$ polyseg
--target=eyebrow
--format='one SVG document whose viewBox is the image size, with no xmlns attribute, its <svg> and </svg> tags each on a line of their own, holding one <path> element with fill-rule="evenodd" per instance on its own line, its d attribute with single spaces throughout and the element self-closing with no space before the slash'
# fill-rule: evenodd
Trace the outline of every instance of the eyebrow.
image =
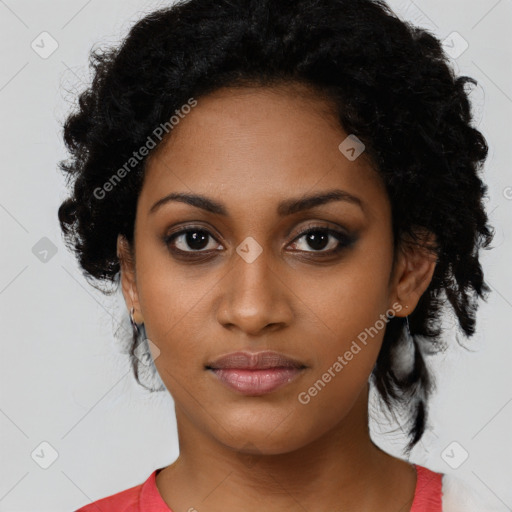
<svg viewBox="0 0 512 512">
<path fill-rule="evenodd" d="M 277 209 L 277 214 L 281 217 L 287 216 L 325 204 L 335 201 L 343 201 L 351 203 L 358 206 L 364 211 L 363 203 L 361 199 L 346 191 L 339 189 L 333 189 L 311 195 L 304 195 L 300 197 L 288 199 L 279 203 Z M 173 201 L 185 203 L 202 209 L 211 213 L 224 216 L 229 216 L 228 211 L 224 205 L 212 199 L 202 195 L 187 193 L 171 193 L 160 199 L 150 208 L 149 213 L 152 214 L 165 204 Z"/>
</svg>

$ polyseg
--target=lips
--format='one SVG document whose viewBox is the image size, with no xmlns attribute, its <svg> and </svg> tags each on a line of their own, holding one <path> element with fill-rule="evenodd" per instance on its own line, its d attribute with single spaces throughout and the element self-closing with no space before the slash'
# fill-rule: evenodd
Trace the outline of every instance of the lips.
<svg viewBox="0 0 512 512">
<path fill-rule="evenodd" d="M 286 356 L 283 354 L 273 351 L 266 351 L 257 353 L 245 352 L 237 352 L 231 353 L 214 360 L 205 366 L 209 369 L 249 369 L 253 370 L 277 368 L 305 368 L 305 365 L 299 361 Z"/>
<path fill-rule="evenodd" d="M 306 367 L 302 362 L 273 351 L 266 351 L 257 353 L 243 352 L 237 352 L 225 355 L 207 364 L 206 369 L 210 370 L 221 383 L 237 393 L 252 396 L 258 396 L 272 392 L 288 384 L 298 377 Z"/>
</svg>

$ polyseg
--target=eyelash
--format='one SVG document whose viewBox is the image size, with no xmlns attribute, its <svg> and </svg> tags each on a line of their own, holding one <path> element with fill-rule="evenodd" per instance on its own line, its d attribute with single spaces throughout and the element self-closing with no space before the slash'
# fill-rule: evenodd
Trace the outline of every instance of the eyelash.
<svg viewBox="0 0 512 512">
<path fill-rule="evenodd" d="M 355 237 L 328 227 L 316 225 L 308 225 L 298 233 L 291 243 L 294 243 L 310 233 L 323 232 L 334 237 L 340 243 L 337 247 L 328 251 L 320 250 L 303 251 L 298 250 L 295 252 L 302 252 L 307 254 L 322 255 L 319 257 L 331 256 L 336 255 L 353 244 L 355 240 Z M 196 226 L 185 226 L 184 229 L 166 236 L 163 239 L 166 246 L 174 253 L 180 257 L 194 259 L 198 260 L 197 255 L 210 255 L 218 250 L 207 250 L 209 251 L 200 250 L 182 251 L 181 249 L 171 248 L 172 242 L 177 238 L 191 232 L 198 232 L 205 233 L 207 237 L 211 238 L 216 241 L 215 237 L 204 227 Z"/>
</svg>

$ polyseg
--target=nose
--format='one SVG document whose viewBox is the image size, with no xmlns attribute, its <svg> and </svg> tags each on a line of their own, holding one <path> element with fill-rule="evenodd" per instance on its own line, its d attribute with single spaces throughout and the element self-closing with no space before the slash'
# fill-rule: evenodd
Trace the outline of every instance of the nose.
<svg viewBox="0 0 512 512">
<path fill-rule="evenodd" d="M 239 257 L 234 258 L 233 267 L 219 284 L 219 292 L 221 296 L 218 304 L 217 319 L 225 328 L 232 330 L 236 329 L 248 335 L 255 336 L 280 329 L 290 325 L 293 318 L 293 312 L 292 303 L 294 295 L 285 282 L 283 273 L 270 267 L 265 251 L 255 260 L 250 263 Z"/>
</svg>

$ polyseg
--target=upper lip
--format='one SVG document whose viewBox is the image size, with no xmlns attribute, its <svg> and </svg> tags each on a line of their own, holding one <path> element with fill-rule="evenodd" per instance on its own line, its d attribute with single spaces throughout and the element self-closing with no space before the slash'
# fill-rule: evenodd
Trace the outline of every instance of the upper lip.
<svg viewBox="0 0 512 512">
<path fill-rule="evenodd" d="M 211 369 L 223 369 L 227 368 L 238 369 L 266 369 L 284 367 L 305 368 L 305 365 L 299 361 L 274 351 L 250 352 L 244 351 L 240 351 L 227 354 L 207 363 L 206 368 Z"/>
</svg>

